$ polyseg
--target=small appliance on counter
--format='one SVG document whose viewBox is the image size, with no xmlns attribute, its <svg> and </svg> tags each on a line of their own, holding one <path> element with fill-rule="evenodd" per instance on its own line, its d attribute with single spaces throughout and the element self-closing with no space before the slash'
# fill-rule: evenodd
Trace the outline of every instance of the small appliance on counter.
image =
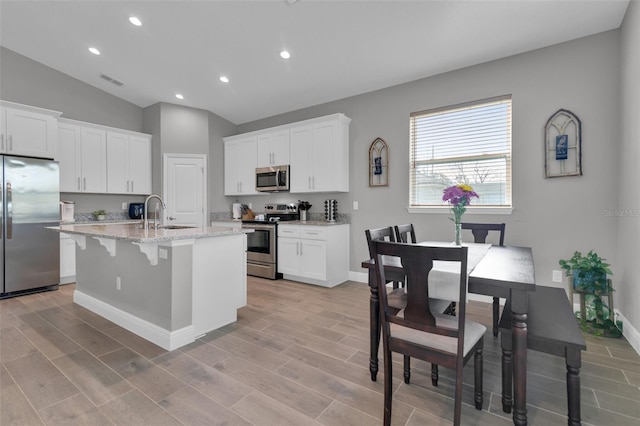
<svg viewBox="0 0 640 426">
<path fill-rule="evenodd" d="M 233 203 L 232 206 L 232 218 L 235 219 L 241 219 L 242 215 L 242 204 L 240 203 Z"/>
<path fill-rule="evenodd" d="M 71 201 L 60 201 L 60 220 L 63 222 L 74 222 L 75 208 L 75 202 Z"/>
<path fill-rule="evenodd" d="M 128 214 L 131 219 L 141 219 L 144 213 L 144 203 L 130 203 L 129 205 L 129 209 Z"/>
<path fill-rule="evenodd" d="M 313 206 L 307 201 L 302 201 L 298 200 L 298 208 L 300 215 L 300 220 L 302 221 L 306 221 L 307 219 L 307 211 Z"/>
<path fill-rule="evenodd" d="M 338 210 L 337 204 L 337 200 L 333 199 L 327 199 L 329 200 L 325 200 L 324 204 L 325 214 L 325 220 L 329 222 L 335 222 L 337 218 Z"/>
</svg>

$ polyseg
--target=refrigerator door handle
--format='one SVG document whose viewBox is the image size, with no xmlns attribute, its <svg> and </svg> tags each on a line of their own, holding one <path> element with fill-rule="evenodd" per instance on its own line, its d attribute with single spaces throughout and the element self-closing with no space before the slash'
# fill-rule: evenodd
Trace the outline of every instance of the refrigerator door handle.
<svg viewBox="0 0 640 426">
<path fill-rule="evenodd" d="M 7 224 L 6 239 L 12 239 L 12 194 L 11 183 L 7 181 L 6 186 L 6 195 L 7 201 L 6 199 L 7 211 Z"/>
</svg>

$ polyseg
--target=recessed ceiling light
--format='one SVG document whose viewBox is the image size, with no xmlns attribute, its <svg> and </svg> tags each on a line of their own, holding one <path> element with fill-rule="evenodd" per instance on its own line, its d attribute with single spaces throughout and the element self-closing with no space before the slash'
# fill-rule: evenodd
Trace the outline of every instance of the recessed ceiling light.
<svg viewBox="0 0 640 426">
<path fill-rule="evenodd" d="M 288 50 L 284 50 L 280 52 L 280 57 L 284 59 L 289 59 L 291 56 L 290 52 L 286 51 Z"/>
<path fill-rule="evenodd" d="M 137 26 L 141 26 L 142 24 L 142 23 L 137 17 L 133 16 L 132 15 L 129 19 L 129 20 L 133 25 Z"/>
<path fill-rule="evenodd" d="M 184 99 L 184 96 L 183 95 L 178 93 L 178 94 L 175 95 L 176 98 L 182 100 Z"/>
<path fill-rule="evenodd" d="M 229 78 L 225 76 L 222 76 L 218 79 L 222 82 L 225 83 L 229 83 Z"/>
<path fill-rule="evenodd" d="M 101 53 L 98 49 L 94 47 L 90 47 L 88 50 L 92 53 L 96 55 L 100 55 Z"/>
</svg>

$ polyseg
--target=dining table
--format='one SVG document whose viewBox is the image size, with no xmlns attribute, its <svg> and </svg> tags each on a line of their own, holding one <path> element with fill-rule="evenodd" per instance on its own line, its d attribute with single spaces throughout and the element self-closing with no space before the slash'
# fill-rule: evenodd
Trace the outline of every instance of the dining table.
<svg viewBox="0 0 640 426">
<path fill-rule="evenodd" d="M 528 247 L 490 245 L 492 244 L 463 243 L 468 249 L 468 293 L 504 298 L 510 301 L 512 325 L 513 395 L 513 423 L 518 426 L 527 425 L 526 396 L 527 348 L 527 322 L 528 294 L 536 289 L 532 249 Z M 369 368 L 372 382 L 376 380 L 378 369 L 378 352 L 380 340 L 380 318 L 378 292 L 375 275 L 375 259 L 368 259 L 362 262 L 361 266 L 368 270 L 368 284 L 370 288 L 370 357 Z M 456 293 L 455 281 L 460 279 L 456 276 L 455 269 L 443 262 L 435 261 L 429 276 L 429 297 L 455 301 L 453 297 Z M 404 276 L 399 260 L 392 257 L 383 257 L 386 281 L 404 282 Z M 424 241 L 416 244 L 431 246 L 454 245 L 451 243 Z"/>
</svg>

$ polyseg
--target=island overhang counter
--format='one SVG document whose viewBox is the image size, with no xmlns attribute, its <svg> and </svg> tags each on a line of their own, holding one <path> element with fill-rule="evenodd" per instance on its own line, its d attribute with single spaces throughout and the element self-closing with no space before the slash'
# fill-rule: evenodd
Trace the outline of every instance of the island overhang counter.
<svg viewBox="0 0 640 426">
<path fill-rule="evenodd" d="M 171 229 L 144 229 L 137 223 L 94 225 L 64 225 L 48 228 L 68 235 L 76 241 L 76 288 L 74 292 L 74 302 L 136 334 L 168 350 L 173 350 L 190 343 L 200 336 L 237 320 L 237 309 L 246 305 L 246 233 L 252 230 L 218 227 Z"/>
</svg>

